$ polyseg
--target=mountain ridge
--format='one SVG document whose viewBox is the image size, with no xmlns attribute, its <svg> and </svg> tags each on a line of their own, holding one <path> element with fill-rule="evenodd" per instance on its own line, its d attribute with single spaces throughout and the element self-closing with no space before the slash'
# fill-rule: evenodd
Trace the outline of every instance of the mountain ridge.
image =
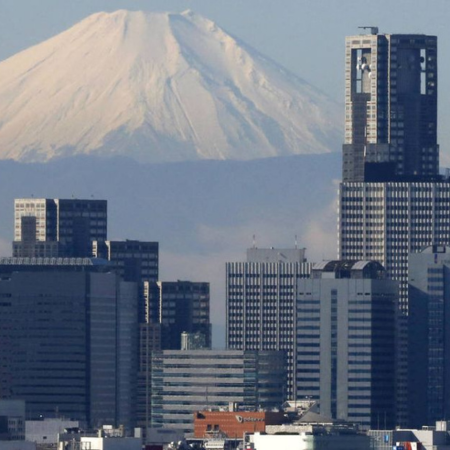
<svg viewBox="0 0 450 450">
<path fill-rule="evenodd" d="M 117 155 L 124 154 L 144 162 L 178 161 L 193 159 L 246 159 L 304 153 L 322 153 L 337 149 L 341 140 L 340 107 L 317 89 L 225 31 L 213 22 L 188 10 L 183 13 L 149 13 L 120 10 L 114 13 L 96 13 L 56 36 L 0 62 L 0 76 L 4 81 L 0 89 L 0 157 L 25 161 L 46 161 L 59 156 L 85 153 Z"/>
</svg>

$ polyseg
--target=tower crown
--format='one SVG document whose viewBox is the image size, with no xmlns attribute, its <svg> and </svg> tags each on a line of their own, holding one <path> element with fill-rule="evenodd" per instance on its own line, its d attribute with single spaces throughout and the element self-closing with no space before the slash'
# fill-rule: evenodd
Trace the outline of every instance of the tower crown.
<svg viewBox="0 0 450 450">
<path fill-rule="evenodd" d="M 345 141 L 343 147 L 343 181 L 376 181 L 431 180 L 439 178 L 439 147 L 437 143 L 437 37 L 418 34 L 378 34 L 378 27 L 364 26 L 361 29 L 370 29 L 371 34 L 346 37 L 345 108 Z"/>
</svg>

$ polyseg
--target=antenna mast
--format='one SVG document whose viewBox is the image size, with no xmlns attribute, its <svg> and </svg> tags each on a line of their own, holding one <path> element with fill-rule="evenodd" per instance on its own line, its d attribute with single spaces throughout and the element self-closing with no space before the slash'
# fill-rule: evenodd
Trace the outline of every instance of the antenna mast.
<svg viewBox="0 0 450 450">
<path fill-rule="evenodd" d="M 367 30 L 365 29 L 370 29 L 370 33 L 373 35 L 377 35 L 379 31 L 379 28 L 375 26 L 359 26 L 358 29 L 362 29 Z"/>
</svg>

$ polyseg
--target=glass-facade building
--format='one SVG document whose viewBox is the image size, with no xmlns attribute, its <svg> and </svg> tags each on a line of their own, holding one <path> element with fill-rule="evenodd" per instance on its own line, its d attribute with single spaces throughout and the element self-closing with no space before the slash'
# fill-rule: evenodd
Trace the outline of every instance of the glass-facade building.
<svg viewBox="0 0 450 450">
<path fill-rule="evenodd" d="M 168 282 L 145 283 L 144 287 L 147 297 L 147 315 L 150 323 L 161 323 L 161 345 L 163 350 L 181 350 L 182 333 L 200 333 L 204 336 L 206 348 L 211 348 L 210 298 L 210 284 L 206 282 L 179 281 Z"/>
<path fill-rule="evenodd" d="M 297 355 L 296 360 L 297 398 L 310 398 L 318 402 L 321 415 L 360 424 L 363 429 L 375 428 L 381 416 L 390 428 L 395 426 L 395 322 L 398 294 L 398 283 L 385 278 L 384 268 L 377 262 L 369 261 L 341 260 L 318 263 L 313 268 L 311 278 L 298 281 L 296 341 Z"/>
<path fill-rule="evenodd" d="M 135 283 L 122 282 L 109 265 L 89 258 L 0 258 L 0 359 L 2 366 L 0 373 L 0 384 L 3 397 L 26 400 L 27 418 L 53 417 L 58 414 L 80 421 L 89 426 L 96 426 L 104 424 L 123 425 L 129 429 L 134 423 L 134 413 L 137 365 L 137 289 Z"/>
<path fill-rule="evenodd" d="M 280 407 L 285 399 L 285 360 L 282 352 L 264 351 L 212 350 L 186 350 L 153 352 L 151 367 L 151 426 L 178 429 L 191 434 L 194 429 L 194 412 L 214 408 L 228 408 L 230 402 L 237 402 L 243 410 L 254 411 L 260 408 L 267 409 Z"/>
</svg>

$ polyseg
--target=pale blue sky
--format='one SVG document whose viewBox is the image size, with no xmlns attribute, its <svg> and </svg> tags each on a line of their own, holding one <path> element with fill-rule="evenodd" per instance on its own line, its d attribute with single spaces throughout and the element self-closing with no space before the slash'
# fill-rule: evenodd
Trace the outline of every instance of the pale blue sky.
<svg viewBox="0 0 450 450">
<path fill-rule="evenodd" d="M 180 11 L 190 9 L 213 20 L 226 30 L 275 60 L 339 101 L 343 100 L 343 57 L 345 35 L 358 33 L 358 25 L 377 25 L 381 32 L 437 34 L 439 41 L 439 77 L 440 139 L 441 149 L 450 155 L 450 78 L 447 74 L 450 69 L 450 0 L 371 0 L 194 0 L 0 0 L 0 60 L 64 30 L 90 14 L 99 11 L 112 11 L 118 9 L 139 9 L 155 11 Z M 446 158 L 450 166 L 450 157 Z"/>
</svg>

